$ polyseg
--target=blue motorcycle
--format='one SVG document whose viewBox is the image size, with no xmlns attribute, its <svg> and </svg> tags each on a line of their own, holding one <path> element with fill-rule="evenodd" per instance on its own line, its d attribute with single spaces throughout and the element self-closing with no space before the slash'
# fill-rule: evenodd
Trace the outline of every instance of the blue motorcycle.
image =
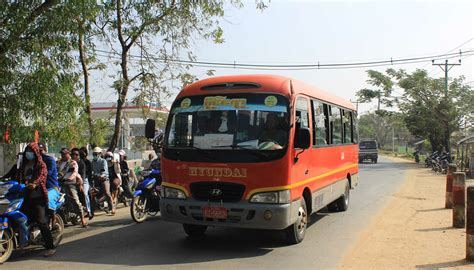
<svg viewBox="0 0 474 270">
<path fill-rule="evenodd" d="M 157 169 L 153 169 L 150 171 L 143 171 L 142 174 L 144 176 L 144 180 L 140 182 L 134 192 L 132 202 L 130 206 L 130 212 L 133 220 L 138 223 L 145 221 L 148 215 L 154 216 L 157 215 L 160 210 L 159 206 L 161 195 L 161 171 Z"/>
<path fill-rule="evenodd" d="M 27 216 L 20 210 L 24 201 L 23 196 L 25 185 L 14 181 L 3 182 L 5 183 L 0 182 L 0 264 L 6 262 L 9 258 L 14 250 L 20 247 L 21 242 L 26 242 L 30 245 L 45 245 L 41 235 L 40 230 L 37 224 L 29 222 Z M 52 233 L 54 246 L 58 246 L 63 237 L 64 227 L 64 223 L 61 217 L 55 212 L 64 202 L 64 196 L 55 190 L 48 190 L 49 204 L 49 209 L 53 209 L 50 214 L 50 220 L 49 225 Z"/>
</svg>

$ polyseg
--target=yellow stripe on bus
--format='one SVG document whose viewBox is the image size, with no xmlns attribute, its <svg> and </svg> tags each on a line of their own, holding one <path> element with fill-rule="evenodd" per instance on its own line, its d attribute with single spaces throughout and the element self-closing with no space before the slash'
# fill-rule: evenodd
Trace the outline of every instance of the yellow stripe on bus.
<svg viewBox="0 0 474 270">
<path fill-rule="evenodd" d="M 303 185 L 331 175 L 354 167 L 358 166 L 358 164 L 353 164 L 348 166 L 337 169 L 320 175 L 307 179 L 294 183 L 290 185 L 273 187 L 261 188 L 255 189 L 250 192 L 245 199 L 249 200 L 252 195 L 262 192 L 275 191 L 290 189 Z M 178 189 L 182 191 L 189 197 L 189 193 L 186 188 L 180 185 L 167 182 L 162 182 L 162 186 L 165 186 Z"/>
<path fill-rule="evenodd" d="M 261 188 L 255 189 L 250 192 L 249 193 L 246 198 L 248 200 L 253 195 L 257 193 L 264 192 L 272 191 L 276 191 L 290 189 L 309 183 L 336 173 L 352 168 L 358 166 L 358 164 L 354 164 L 344 167 L 325 173 L 311 178 L 297 182 L 290 185 L 273 187 Z"/>
</svg>

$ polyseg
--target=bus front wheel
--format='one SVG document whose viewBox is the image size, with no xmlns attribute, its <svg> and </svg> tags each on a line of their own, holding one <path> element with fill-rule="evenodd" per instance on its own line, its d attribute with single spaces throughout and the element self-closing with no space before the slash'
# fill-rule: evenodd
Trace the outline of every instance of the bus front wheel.
<svg viewBox="0 0 474 270">
<path fill-rule="evenodd" d="M 297 221 L 293 224 L 286 228 L 285 231 L 288 243 L 291 244 L 297 244 L 303 241 L 306 231 L 307 227 L 308 217 L 307 209 L 304 197 L 302 197 L 300 201 L 300 205 L 298 210 L 298 214 Z"/>
</svg>

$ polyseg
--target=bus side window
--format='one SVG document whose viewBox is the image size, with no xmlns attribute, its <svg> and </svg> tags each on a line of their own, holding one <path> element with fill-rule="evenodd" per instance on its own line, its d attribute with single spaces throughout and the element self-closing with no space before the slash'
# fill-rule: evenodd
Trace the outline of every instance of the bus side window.
<svg viewBox="0 0 474 270">
<path fill-rule="evenodd" d="M 356 144 L 357 144 L 359 139 L 358 124 L 357 113 L 353 112 L 351 113 L 352 119 L 352 133 L 353 131 L 352 142 Z"/>
<path fill-rule="evenodd" d="M 304 127 L 309 128 L 309 124 L 308 105 L 308 101 L 307 99 L 303 97 L 299 97 L 296 102 L 295 124 L 295 132 L 299 132 L 299 128 Z M 295 144 L 295 148 L 299 148 L 298 145 Z M 294 137 L 297 137 L 297 133 L 296 136 Z"/>
<path fill-rule="evenodd" d="M 328 145 L 328 127 L 326 123 L 326 119 L 325 106 L 320 102 L 316 100 L 312 100 L 313 123 L 313 145 L 318 146 L 324 146 Z"/>
<path fill-rule="evenodd" d="M 330 106 L 326 104 L 323 105 L 324 111 L 325 122 L 326 134 L 326 140 L 328 144 L 331 144 L 331 133 L 330 116 Z"/>
<path fill-rule="evenodd" d="M 331 106 L 331 132 L 332 144 L 341 144 L 342 142 L 342 123 L 341 110 L 339 107 L 335 106 Z"/>
<path fill-rule="evenodd" d="M 343 124 L 343 143 L 347 144 L 352 142 L 352 129 L 351 112 L 348 110 L 343 110 L 343 114 L 342 118 Z"/>
</svg>

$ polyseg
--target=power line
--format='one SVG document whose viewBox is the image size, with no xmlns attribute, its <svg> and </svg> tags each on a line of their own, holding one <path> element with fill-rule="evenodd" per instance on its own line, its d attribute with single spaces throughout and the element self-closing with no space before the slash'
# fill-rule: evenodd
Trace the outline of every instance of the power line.
<svg viewBox="0 0 474 270">
<path fill-rule="evenodd" d="M 359 68 L 383 66 L 401 64 L 410 64 L 423 62 L 442 59 L 449 59 L 464 56 L 469 56 L 474 55 L 474 50 L 472 49 L 463 52 L 451 53 L 418 57 L 394 59 L 375 61 L 359 62 L 315 64 L 303 64 L 281 65 L 253 64 L 232 62 L 234 63 L 222 62 L 212 62 L 196 61 L 177 59 L 166 59 L 155 57 L 151 57 L 149 58 L 155 61 L 165 63 L 171 63 L 183 65 L 191 65 L 199 67 L 230 68 L 268 70 L 303 70 L 326 69 L 336 69 Z M 109 52 L 102 50 L 97 50 L 97 52 L 108 54 L 106 55 L 98 54 L 98 56 L 120 59 L 119 54 L 114 52 Z M 129 57 L 136 59 L 141 59 L 140 56 L 130 54 Z"/>
</svg>

